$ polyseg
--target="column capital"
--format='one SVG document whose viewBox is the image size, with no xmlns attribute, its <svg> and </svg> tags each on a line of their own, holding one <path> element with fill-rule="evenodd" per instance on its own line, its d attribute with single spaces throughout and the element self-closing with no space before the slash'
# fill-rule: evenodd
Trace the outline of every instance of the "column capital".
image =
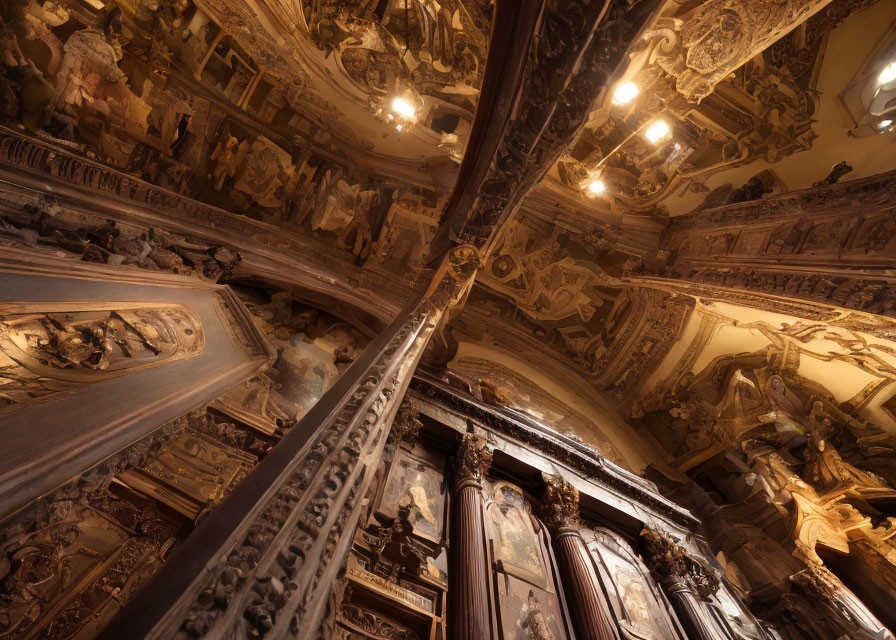
<svg viewBox="0 0 896 640">
<path fill-rule="evenodd" d="M 643 556 L 648 567 L 667 588 L 678 586 L 691 591 L 702 600 L 708 601 L 719 588 L 720 584 L 719 578 L 708 570 L 668 535 L 651 528 L 644 528 L 641 533 Z"/>
<path fill-rule="evenodd" d="M 467 483 L 481 484 L 484 476 L 492 463 L 493 451 L 484 438 L 474 433 L 465 433 L 457 457 L 457 485 L 461 486 Z"/>
<path fill-rule="evenodd" d="M 541 517 L 546 526 L 552 531 L 559 532 L 565 530 L 574 530 L 579 523 L 579 493 L 577 489 L 560 475 L 552 475 L 542 474 L 547 486 L 542 499 L 542 510 Z"/>
</svg>

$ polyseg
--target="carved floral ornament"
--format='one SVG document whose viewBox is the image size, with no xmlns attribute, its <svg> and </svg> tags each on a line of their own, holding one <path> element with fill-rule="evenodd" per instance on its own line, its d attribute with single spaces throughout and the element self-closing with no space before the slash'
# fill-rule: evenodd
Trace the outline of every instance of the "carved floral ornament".
<svg viewBox="0 0 896 640">
<path fill-rule="evenodd" d="M 416 439 L 423 425 L 419 418 L 419 412 L 415 402 L 411 399 L 405 398 L 402 402 L 399 408 L 396 416 L 393 422 L 389 438 L 396 442 L 406 441 L 411 442 Z"/>
<path fill-rule="evenodd" d="M 545 475 L 546 489 L 542 501 L 542 519 L 549 529 L 556 530 L 575 527 L 579 521 L 579 493 L 577 489 L 560 475 L 551 476 Z"/>
<path fill-rule="evenodd" d="M 474 433 L 466 433 L 463 438 L 457 457 L 457 482 L 471 481 L 480 483 L 492 463 L 493 451 L 484 438 Z"/>
<path fill-rule="evenodd" d="M 662 583 L 682 583 L 691 589 L 697 596 L 706 601 L 710 600 L 720 587 L 719 579 L 688 553 L 668 535 L 648 527 L 641 531 L 641 539 L 644 558 L 648 567 Z"/>
</svg>

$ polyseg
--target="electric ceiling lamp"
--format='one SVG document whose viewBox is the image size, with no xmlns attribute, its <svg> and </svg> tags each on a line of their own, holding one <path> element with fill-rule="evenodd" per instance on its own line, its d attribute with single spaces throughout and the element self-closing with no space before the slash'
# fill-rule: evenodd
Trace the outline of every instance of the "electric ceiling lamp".
<svg viewBox="0 0 896 640">
<path fill-rule="evenodd" d="M 411 119 L 416 117 L 417 110 L 411 102 L 402 96 L 395 96 L 390 103 L 390 109 L 393 114 L 404 119 Z"/>
<path fill-rule="evenodd" d="M 896 79 L 896 60 L 887 64 L 878 76 L 878 85 L 880 86 L 888 84 Z"/>
<path fill-rule="evenodd" d="M 887 119 L 882 121 L 878 123 L 878 128 L 883 131 L 889 129 L 893 124 L 893 120 Z"/>
<path fill-rule="evenodd" d="M 624 105 L 633 101 L 639 92 L 639 87 L 633 82 L 629 81 L 621 84 L 614 91 L 612 98 L 612 103 L 615 105 Z"/>
<path fill-rule="evenodd" d="M 606 186 L 604 182 L 598 178 L 596 178 L 589 182 L 586 188 L 588 195 L 593 197 L 604 193 L 606 189 Z"/>
<path fill-rule="evenodd" d="M 373 114 L 382 121 L 392 126 L 399 132 L 405 131 L 417 122 L 423 110 L 423 101 L 412 88 L 408 87 L 403 91 L 397 91 L 391 98 L 381 95 L 371 97 L 370 104 Z"/>
<path fill-rule="evenodd" d="M 645 137 L 650 143 L 655 144 L 657 143 L 669 135 L 671 131 L 669 125 L 663 120 L 657 120 L 648 126 L 644 133 Z"/>
</svg>

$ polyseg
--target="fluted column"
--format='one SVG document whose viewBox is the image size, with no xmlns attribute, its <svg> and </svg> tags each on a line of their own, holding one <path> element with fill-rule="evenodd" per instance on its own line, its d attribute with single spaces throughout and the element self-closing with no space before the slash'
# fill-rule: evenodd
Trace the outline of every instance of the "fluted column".
<svg viewBox="0 0 896 640">
<path fill-rule="evenodd" d="M 551 531 L 554 551 L 563 588 L 573 620 L 576 637 L 582 640 L 615 640 L 619 637 L 589 550 L 578 528 L 579 504 L 578 490 L 558 476 L 547 479 L 547 489 L 543 498 L 543 508 L 542 519 Z"/>
<path fill-rule="evenodd" d="M 661 585 L 674 608 L 690 640 L 718 640 L 719 633 L 697 596 L 708 598 L 718 587 L 718 580 L 706 572 L 676 543 L 666 535 L 650 529 L 645 529 L 642 533 L 643 549 L 646 563 Z"/>
<path fill-rule="evenodd" d="M 855 594 L 845 587 L 841 580 L 822 564 L 809 561 L 807 568 L 791 576 L 790 580 L 796 584 L 805 594 L 821 603 L 826 611 L 833 615 L 828 616 L 828 622 L 842 632 L 843 636 L 861 640 L 873 639 L 878 640 L 894 640 L 894 636 L 885 626 Z"/>
<path fill-rule="evenodd" d="M 486 555 L 483 523 L 482 480 L 491 463 L 492 452 L 483 438 L 469 432 L 464 437 L 457 458 L 451 542 L 452 546 L 448 616 L 449 620 L 448 633 L 451 640 L 489 640 L 491 636 L 491 625 L 488 587 L 489 567 Z"/>
</svg>

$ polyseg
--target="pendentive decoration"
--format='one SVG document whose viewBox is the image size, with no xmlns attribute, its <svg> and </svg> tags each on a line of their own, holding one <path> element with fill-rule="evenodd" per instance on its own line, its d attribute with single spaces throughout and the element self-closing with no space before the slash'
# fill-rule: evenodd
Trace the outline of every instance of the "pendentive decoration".
<svg viewBox="0 0 896 640">
<path fill-rule="evenodd" d="M 603 587 L 601 583 L 586 544 L 579 530 L 579 491 L 562 477 L 544 475 L 547 487 L 542 499 L 542 519 L 552 534 L 553 545 L 561 580 L 569 605 L 577 637 L 589 640 L 614 640 L 617 635 Z"/>
</svg>

